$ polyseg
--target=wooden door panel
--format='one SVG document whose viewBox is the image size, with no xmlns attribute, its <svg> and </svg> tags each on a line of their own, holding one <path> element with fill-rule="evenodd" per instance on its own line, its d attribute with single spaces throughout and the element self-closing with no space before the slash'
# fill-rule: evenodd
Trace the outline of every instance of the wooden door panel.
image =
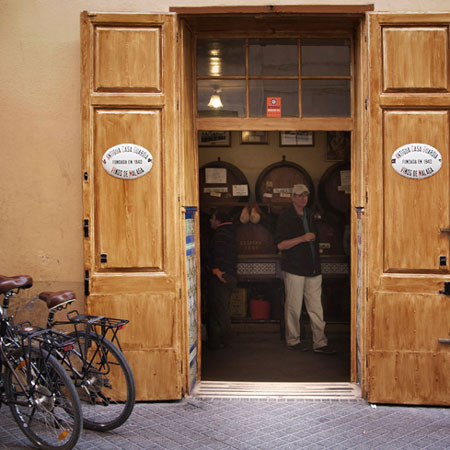
<svg viewBox="0 0 450 450">
<path fill-rule="evenodd" d="M 142 27 L 131 26 L 127 27 L 107 26 L 97 26 L 95 30 L 95 42 L 94 91 L 124 91 L 161 92 L 161 72 L 162 68 L 161 59 L 161 38 L 162 30 L 160 26 Z"/>
<path fill-rule="evenodd" d="M 450 368 L 450 359 L 447 353 L 429 353 L 423 354 L 419 352 L 378 351 L 373 353 L 369 361 L 369 366 L 371 393 L 371 401 L 393 404 L 399 403 L 406 404 L 429 404 L 450 405 L 450 389 L 448 381 L 448 375 Z"/>
<path fill-rule="evenodd" d="M 443 288 L 443 283 L 448 277 L 440 276 L 432 277 L 425 275 L 418 274 L 412 278 L 411 273 L 396 273 L 392 274 L 387 272 L 385 273 L 380 273 L 378 277 L 373 277 L 374 285 L 377 284 L 377 289 L 384 291 L 405 293 L 403 292 L 416 292 L 436 294 Z"/>
<path fill-rule="evenodd" d="M 447 374 L 450 363 L 450 346 L 439 342 L 439 338 L 446 339 L 450 336 L 450 300 L 440 292 L 444 287 L 444 282 L 449 280 L 450 235 L 439 230 L 450 226 L 450 197 L 449 132 L 450 98 L 448 94 L 448 67 L 449 57 L 448 38 L 450 15 L 436 14 L 410 15 L 369 13 L 369 128 L 367 228 L 368 232 L 368 311 L 367 338 L 368 398 L 370 402 L 417 404 L 450 404 L 450 378 Z M 442 168 L 428 179 L 407 179 L 393 170 L 391 158 L 395 150 L 404 145 L 413 143 L 429 144 L 438 150 L 442 157 Z"/>
<path fill-rule="evenodd" d="M 106 272 L 97 272 L 95 277 L 90 278 L 90 283 L 91 291 L 96 293 L 96 295 L 107 295 L 112 292 L 118 295 L 137 294 L 149 291 L 153 293 L 163 293 L 171 289 L 177 282 L 177 278 L 173 273 L 161 272 L 131 272 L 125 271 L 117 273 L 113 270 Z M 126 278 L 126 283 L 124 282 Z"/>
<path fill-rule="evenodd" d="M 448 162 L 449 136 L 449 115 L 447 111 L 385 111 L 383 116 L 384 176 L 384 231 L 384 272 L 400 272 L 404 271 L 415 272 L 448 272 L 448 264 L 440 266 L 440 256 L 449 254 L 449 236 L 439 232 L 440 228 L 446 227 L 450 218 L 448 198 L 449 194 L 449 181 L 448 170 L 443 169 L 433 176 L 420 180 L 403 177 L 393 170 L 391 163 L 392 154 L 398 148 L 407 143 L 426 143 L 440 150 L 444 160 Z"/>
<path fill-rule="evenodd" d="M 175 332 L 175 328 L 167 325 L 164 318 L 177 318 L 177 299 L 174 294 L 164 293 L 158 294 L 145 292 L 138 294 L 123 294 L 118 302 L 114 296 L 102 295 L 97 295 L 94 300 L 89 300 L 88 305 L 89 310 L 94 314 L 102 315 L 103 311 L 108 310 L 111 316 L 130 320 L 130 324 L 128 325 L 119 333 L 121 345 L 126 351 L 136 349 L 153 349 L 172 348 L 176 346 L 178 336 Z M 141 320 L 136 320 L 137 316 Z"/>
<path fill-rule="evenodd" d="M 95 135 L 94 143 L 95 199 L 95 212 L 96 246 L 95 257 L 97 270 L 117 268 L 159 271 L 163 269 L 163 203 L 164 187 L 162 183 L 164 160 L 161 150 L 161 110 L 114 110 L 96 109 L 94 123 Z M 133 180 L 124 180 L 111 176 L 102 168 L 102 159 L 105 151 L 118 143 L 138 143 L 152 153 L 154 163 L 150 172 L 144 176 Z M 101 263 L 100 254 L 108 255 L 106 262 Z"/>
<path fill-rule="evenodd" d="M 418 293 L 417 294 L 405 293 L 381 292 L 374 295 L 372 311 L 372 331 L 370 349 L 383 349 L 383 351 L 414 351 L 431 352 L 435 353 L 440 352 L 447 354 L 448 350 L 438 342 L 439 337 L 447 339 L 450 334 L 450 309 L 448 305 L 448 299 L 444 296 L 438 294 L 434 295 Z M 400 320 L 401 326 L 397 325 Z"/>
<path fill-rule="evenodd" d="M 135 376 L 137 401 L 178 399 L 182 396 L 183 326 L 181 319 L 182 266 L 179 260 L 185 256 L 181 220 L 178 133 L 177 89 L 178 84 L 176 35 L 177 31 L 176 16 L 172 14 L 102 14 L 82 12 L 81 19 L 82 51 L 83 145 L 83 194 L 84 216 L 88 224 L 85 240 L 85 267 L 89 292 L 86 303 L 87 313 L 128 319 L 130 323 L 120 332 L 122 344 Z M 102 164 L 103 154 L 110 148 L 120 144 L 135 144 L 143 147 L 151 153 L 154 162 L 151 171 L 137 179 L 119 179 L 106 172 Z"/>
<path fill-rule="evenodd" d="M 182 387 L 179 375 L 181 362 L 180 364 L 179 356 L 174 349 L 164 348 L 162 349 L 151 349 L 127 351 L 126 354 L 128 362 L 133 369 L 133 373 L 136 381 L 136 386 L 140 399 L 175 399 L 174 393 L 179 393 Z"/>
<path fill-rule="evenodd" d="M 409 91 L 448 91 L 448 30 L 447 26 L 437 27 L 416 27 L 412 26 L 404 27 L 393 27 L 385 26 L 383 30 L 383 91 L 388 92 L 411 90 Z M 397 69 L 392 70 L 393 66 Z"/>
</svg>

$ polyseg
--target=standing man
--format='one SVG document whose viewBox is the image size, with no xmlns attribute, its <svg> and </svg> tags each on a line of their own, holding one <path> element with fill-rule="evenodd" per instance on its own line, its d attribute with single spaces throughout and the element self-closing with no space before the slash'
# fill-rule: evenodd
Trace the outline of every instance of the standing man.
<svg viewBox="0 0 450 450">
<path fill-rule="evenodd" d="M 300 316 L 302 308 L 303 298 L 311 323 L 313 342 L 313 351 L 318 353 L 331 354 L 337 353 L 328 346 L 328 342 L 324 332 L 325 325 L 321 300 L 321 291 L 322 279 L 320 262 L 315 230 L 311 214 L 306 207 L 309 196 L 309 189 L 303 184 L 293 185 L 292 194 L 292 204 L 281 213 L 278 220 L 275 238 L 278 248 L 281 252 L 281 266 L 285 287 L 285 323 L 286 327 L 285 338 L 288 349 L 304 351 L 309 349 L 300 340 Z"/>
<path fill-rule="evenodd" d="M 231 294 L 237 283 L 237 274 L 236 270 L 237 262 L 237 251 L 235 231 L 228 210 L 217 209 L 210 219 L 211 226 L 215 231 L 209 246 L 208 261 L 208 296 L 207 313 L 208 343 L 210 349 L 217 349 L 229 346 L 231 342 L 232 334 L 230 306 L 230 300 Z"/>
</svg>

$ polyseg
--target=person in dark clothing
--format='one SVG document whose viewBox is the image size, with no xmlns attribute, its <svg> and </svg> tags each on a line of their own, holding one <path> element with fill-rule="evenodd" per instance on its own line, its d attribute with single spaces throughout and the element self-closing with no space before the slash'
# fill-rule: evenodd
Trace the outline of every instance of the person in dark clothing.
<svg viewBox="0 0 450 450">
<path fill-rule="evenodd" d="M 213 214 L 210 220 L 211 226 L 215 231 L 209 246 L 208 259 L 208 294 L 207 317 L 208 345 L 210 349 L 218 349 L 230 345 L 232 336 L 230 305 L 230 300 L 231 294 L 237 283 L 237 249 L 235 232 L 230 215 L 227 210 L 218 209 Z"/>
<path fill-rule="evenodd" d="M 318 247 L 316 240 L 317 235 L 311 214 L 306 207 L 310 190 L 303 184 L 293 185 L 292 196 L 292 205 L 286 209 L 280 214 L 277 224 L 275 239 L 278 248 L 281 252 L 281 266 L 285 288 L 285 338 L 288 349 L 307 351 L 308 347 L 303 344 L 300 339 L 300 316 L 304 299 L 311 324 L 314 352 L 328 354 L 335 354 L 334 350 L 329 347 L 325 332 L 325 323 L 323 319 L 323 310 L 321 300 L 321 289 L 322 281 L 321 268 Z"/>
</svg>

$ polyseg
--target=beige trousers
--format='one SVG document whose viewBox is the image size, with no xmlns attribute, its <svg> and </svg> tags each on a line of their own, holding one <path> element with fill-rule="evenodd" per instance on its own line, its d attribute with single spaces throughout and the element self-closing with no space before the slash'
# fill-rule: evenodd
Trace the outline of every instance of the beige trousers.
<svg viewBox="0 0 450 450">
<path fill-rule="evenodd" d="M 285 286 L 285 335 L 286 343 L 289 347 L 300 342 L 300 314 L 302 309 L 303 299 L 310 319 L 312 332 L 313 344 L 314 349 L 327 345 L 327 339 L 324 332 L 325 327 L 325 323 L 323 319 L 323 311 L 321 299 L 322 283 L 322 275 L 311 277 L 306 277 L 293 274 L 286 272 L 282 272 Z"/>
</svg>

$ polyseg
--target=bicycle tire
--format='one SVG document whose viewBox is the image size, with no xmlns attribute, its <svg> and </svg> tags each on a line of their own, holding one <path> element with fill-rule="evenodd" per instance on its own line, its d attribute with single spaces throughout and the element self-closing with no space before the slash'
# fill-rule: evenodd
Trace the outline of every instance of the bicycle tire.
<svg viewBox="0 0 450 450">
<path fill-rule="evenodd" d="M 71 363 L 83 374 L 82 379 L 73 379 L 78 391 L 82 409 L 84 428 L 102 432 L 114 429 L 122 425 L 130 416 L 134 408 L 136 394 L 134 377 L 130 367 L 123 353 L 109 340 L 90 333 L 91 346 L 88 359 L 84 354 L 85 337 L 87 333 L 79 331 L 68 334 L 76 339 L 73 350 L 70 354 Z M 83 368 L 82 356 L 88 365 Z"/>
<path fill-rule="evenodd" d="M 80 402 L 75 388 L 70 378 L 64 369 L 54 356 L 50 355 L 43 349 L 32 348 L 30 353 L 26 347 L 22 355 L 24 363 L 18 365 L 13 371 L 8 366 L 5 372 L 5 394 L 13 417 L 22 431 L 36 447 L 49 450 L 55 449 L 64 450 L 71 450 L 77 443 L 82 431 L 82 412 Z M 20 379 L 25 390 L 21 386 L 16 377 Z"/>
</svg>

